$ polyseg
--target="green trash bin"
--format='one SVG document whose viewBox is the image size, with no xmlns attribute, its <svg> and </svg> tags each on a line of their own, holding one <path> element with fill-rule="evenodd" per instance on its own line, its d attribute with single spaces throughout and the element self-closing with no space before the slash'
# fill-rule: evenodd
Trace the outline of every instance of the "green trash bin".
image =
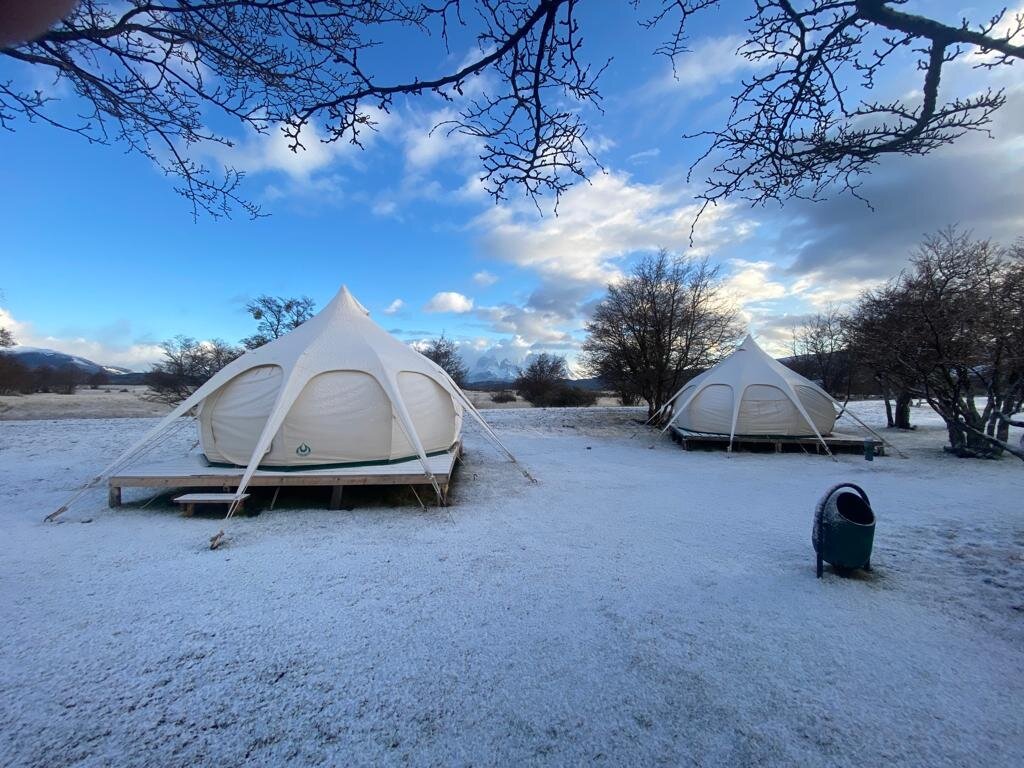
<svg viewBox="0 0 1024 768">
<path fill-rule="evenodd" d="M 828 562 L 839 572 L 862 568 L 869 571 L 876 519 L 866 493 L 857 485 L 850 483 L 841 483 L 830 489 L 821 499 L 816 508 L 812 533 L 812 541 L 817 557 L 817 578 L 823 575 L 823 563 Z"/>
</svg>

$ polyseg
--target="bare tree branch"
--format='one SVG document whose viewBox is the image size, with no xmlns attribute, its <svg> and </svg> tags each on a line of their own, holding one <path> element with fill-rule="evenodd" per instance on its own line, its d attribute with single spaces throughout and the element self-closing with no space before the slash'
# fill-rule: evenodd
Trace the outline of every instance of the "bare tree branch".
<svg viewBox="0 0 1024 768">
<path fill-rule="evenodd" d="M 328 141 L 361 145 L 379 112 L 394 109 L 398 97 L 430 94 L 460 102 L 458 116 L 438 128 L 479 140 L 482 182 L 499 201 L 516 188 L 533 198 L 560 193 L 598 164 L 587 143 L 588 117 L 602 108 L 597 83 L 608 62 L 596 66 L 584 61 L 577 0 L 82 0 L 64 20 L 37 39 L 0 50 L 7 61 L 52 74 L 55 85 L 68 85 L 84 106 L 77 115 L 59 106 L 59 91 L 21 84 L 16 76 L 0 80 L 0 128 L 12 130 L 20 119 L 73 131 L 94 143 L 118 143 L 149 158 L 171 176 L 196 215 L 228 216 L 237 209 L 258 217 L 261 208 L 241 195 L 242 172 L 210 163 L 210 147 L 229 147 L 231 123 L 261 134 L 281 128 L 292 151 L 302 151 L 311 125 Z M 981 23 L 952 25 L 901 10 L 906 0 L 750 0 L 749 36 L 740 51 L 758 70 L 740 89 L 723 128 L 703 133 L 712 167 L 702 198 L 705 208 L 729 197 L 760 203 L 791 197 L 818 199 L 838 186 L 856 192 L 859 177 L 887 154 L 923 155 L 970 132 L 985 131 L 1006 97 L 1002 90 L 983 89 L 968 97 L 942 100 L 942 75 L 947 64 L 968 52 L 979 53 L 978 69 L 993 69 L 1024 58 L 1024 14 L 1000 13 Z M 382 79 L 379 62 L 401 60 L 401 33 L 436 37 L 448 51 L 450 31 L 462 26 L 476 38 L 476 53 L 464 64 L 395 82 Z M 721 0 L 650 0 L 658 7 L 641 22 L 652 28 L 675 24 L 657 52 L 674 60 L 686 51 L 687 30 L 694 15 L 721 7 Z M 882 71 L 899 67 L 908 55 L 917 57 L 921 101 L 855 99 L 854 86 L 870 92 Z"/>
<path fill-rule="evenodd" d="M 364 65 L 363 54 L 381 45 L 376 36 L 395 26 L 426 35 L 438 33 L 447 45 L 449 24 L 465 24 L 461 0 L 447 0 L 438 5 L 400 0 L 223 0 L 114 3 L 108 0 L 84 0 L 65 20 L 38 39 L 0 51 L 5 58 L 51 71 L 56 81 L 67 83 L 89 108 L 73 119 L 55 107 L 56 96 L 0 81 L 0 127 L 12 129 L 18 117 L 70 130 L 96 143 L 122 143 L 152 160 L 178 181 L 177 190 L 191 202 L 194 214 L 229 215 L 235 207 L 257 217 L 261 209 L 238 194 L 243 173 L 227 167 L 219 175 L 196 156 L 196 145 L 232 145 L 226 133 L 209 128 L 208 113 L 215 112 L 261 134 L 281 125 L 291 150 L 300 152 L 310 123 L 323 124 L 328 142 L 345 141 L 361 146 L 363 131 L 374 128 L 375 110 L 391 110 L 397 96 L 433 93 L 449 100 L 463 93 L 470 79 L 491 72 L 494 91 L 472 99 L 446 130 L 481 138 L 483 178 L 496 198 L 504 197 L 508 185 L 520 185 L 530 196 L 561 192 L 594 161 L 585 141 L 586 128 L 577 105 L 600 102 L 596 81 L 601 72 L 577 60 L 582 42 L 574 12 L 577 0 L 478 0 L 474 3 L 479 54 L 466 65 L 437 77 L 384 84 Z"/>
<path fill-rule="evenodd" d="M 983 55 L 977 67 L 992 68 L 1024 58 L 1024 13 L 1008 19 L 1005 10 L 973 28 L 966 19 L 957 27 L 897 9 L 906 0 L 755 0 L 746 42 L 737 52 L 756 67 L 757 73 L 745 81 L 733 100 L 732 110 L 723 128 L 691 135 L 710 140 L 706 151 L 691 168 L 691 174 L 709 157 L 712 165 L 702 194 L 703 210 L 728 198 L 741 198 L 757 204 L 794 197 L 818 200 L 838 188 L 856 192 L 859 178 L 887 154 L 924 155 L 971 132 L 985 131 L 1006 97 L 1002 90 L 985 89 L 969 97 L 941 101 L 940 88 L 944 66 L 969 51 Z M 922 96 L 919 103 L 851 99 L 853 88 L 859 84 L 865 95 L 873 89 L 882 71 L 900 66 L 900 54 L 917 53 Z M 685 30 L 694 15 L 721 4 L 719 0 L 666 0 L 648 23 L 654 26 L 673 16 L 677 22 L 670 42 L 660 51 L 674 60 L 685 52 Z"/>
</svg>

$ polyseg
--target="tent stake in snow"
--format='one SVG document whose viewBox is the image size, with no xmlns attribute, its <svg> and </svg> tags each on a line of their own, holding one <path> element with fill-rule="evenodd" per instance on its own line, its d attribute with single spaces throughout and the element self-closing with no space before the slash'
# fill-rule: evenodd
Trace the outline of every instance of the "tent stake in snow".
<svg viewBox="0 0 1024 768">
<path fill-rule="evenodd" d="M 98 474 L 80 487 L 56 510 L 45 517 L 43 522 L 52 522 L 67 511 L 71 505 L 106 478 L 157 447 L 185 423 L 191 423 L 191 420 L 179 419 L 190 410 L 192 406 L 185 407 L 189 400 L 180 405 L 138 441 L 132 445 Z"/>
</svg>

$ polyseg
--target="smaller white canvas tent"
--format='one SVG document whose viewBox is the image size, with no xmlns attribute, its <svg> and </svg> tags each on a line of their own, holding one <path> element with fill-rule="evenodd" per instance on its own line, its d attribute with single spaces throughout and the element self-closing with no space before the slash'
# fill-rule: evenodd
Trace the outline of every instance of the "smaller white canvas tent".
<svg viewBox="0 0 1024 768">
<path fill-rule="evenodd" d="M 80 493 L 138 457 L 193 408 L 199 409 L 200 441 L 209 462 L 244 467 L 228 516 L 232 514 L 258 467 L 298 470 L 314 467 L 385 463 L 418 459 L 425 475 L 443 502 L 443 495 L 427 460 L 429 454 L 451 450 L 460 437 L 463 414 L 468 411 L 487 435 L 514 463 L 516 459 L 501 443 L 466 396 L 442 368 L 391 335 L 370 319 L 368 311 L 343 286 L 333 300 L 313 318 L 289 333 L 239 357 L 213 376 L 84 488 Z M 56 518 L 76 496 L 46 519 Z"/>
<path fill-rule="evenodd" d="M 729 436 L 729 450 L 737 437 L 815 437 L 829 450 L 823 436 L 831 433 L 837 417 L 835 400 L 818 386 L 770 357 L 748 335 L 740 346 L 722 362 L 688 382 L 672 397 L 666 407 L 672 407 L 672 416 L 665 430 L 674 425 L 689 432 Z"/>
</svg>

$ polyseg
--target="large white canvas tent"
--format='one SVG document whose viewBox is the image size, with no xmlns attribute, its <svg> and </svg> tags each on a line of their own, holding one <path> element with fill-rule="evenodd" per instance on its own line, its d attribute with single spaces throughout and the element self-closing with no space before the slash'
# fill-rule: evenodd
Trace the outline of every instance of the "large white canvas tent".
<svg viewBox="0 0 1024 768">
<path fill-rule="evenodd" d="M 371 319 L 367 310 L 343 286 L 333 300 L 316 316 L 289 333 L 239 357 L 207 381 L 139 441 L 87 485 L 87 489 L 138 456 L 189 411 L 197 407 L 201 447 L 210 463 L 245 467 L 234 498 L 240 500 L 254 473 L 261 467 L 293 469 L 418 460 L 440 499 L 442 495 L 428 464 L 427 455 L 450 450 L 460 437 L 464 412 L 473 415 L 489 438 L 514 462 L 515 458 L 500 442 L 466 396 L 442 368 L 386 332 Z M 73 499 L 47 519 L 62 513 Z"/>
<path fill-rule="evenodd" d="M 672 407 L 672 416 L 666 428 L 676 426 L 689 432 L 728 436 L 730 451 L 736 437 L 815 437 L 829 450 L 823 436 L 831 433 L 837 417 L 835 400 L 814 383 L 771 358 L 748 335 L 740 346 L 722 362 L 686 383 L 670 400 L 666 407 Z"/>
</svg>

